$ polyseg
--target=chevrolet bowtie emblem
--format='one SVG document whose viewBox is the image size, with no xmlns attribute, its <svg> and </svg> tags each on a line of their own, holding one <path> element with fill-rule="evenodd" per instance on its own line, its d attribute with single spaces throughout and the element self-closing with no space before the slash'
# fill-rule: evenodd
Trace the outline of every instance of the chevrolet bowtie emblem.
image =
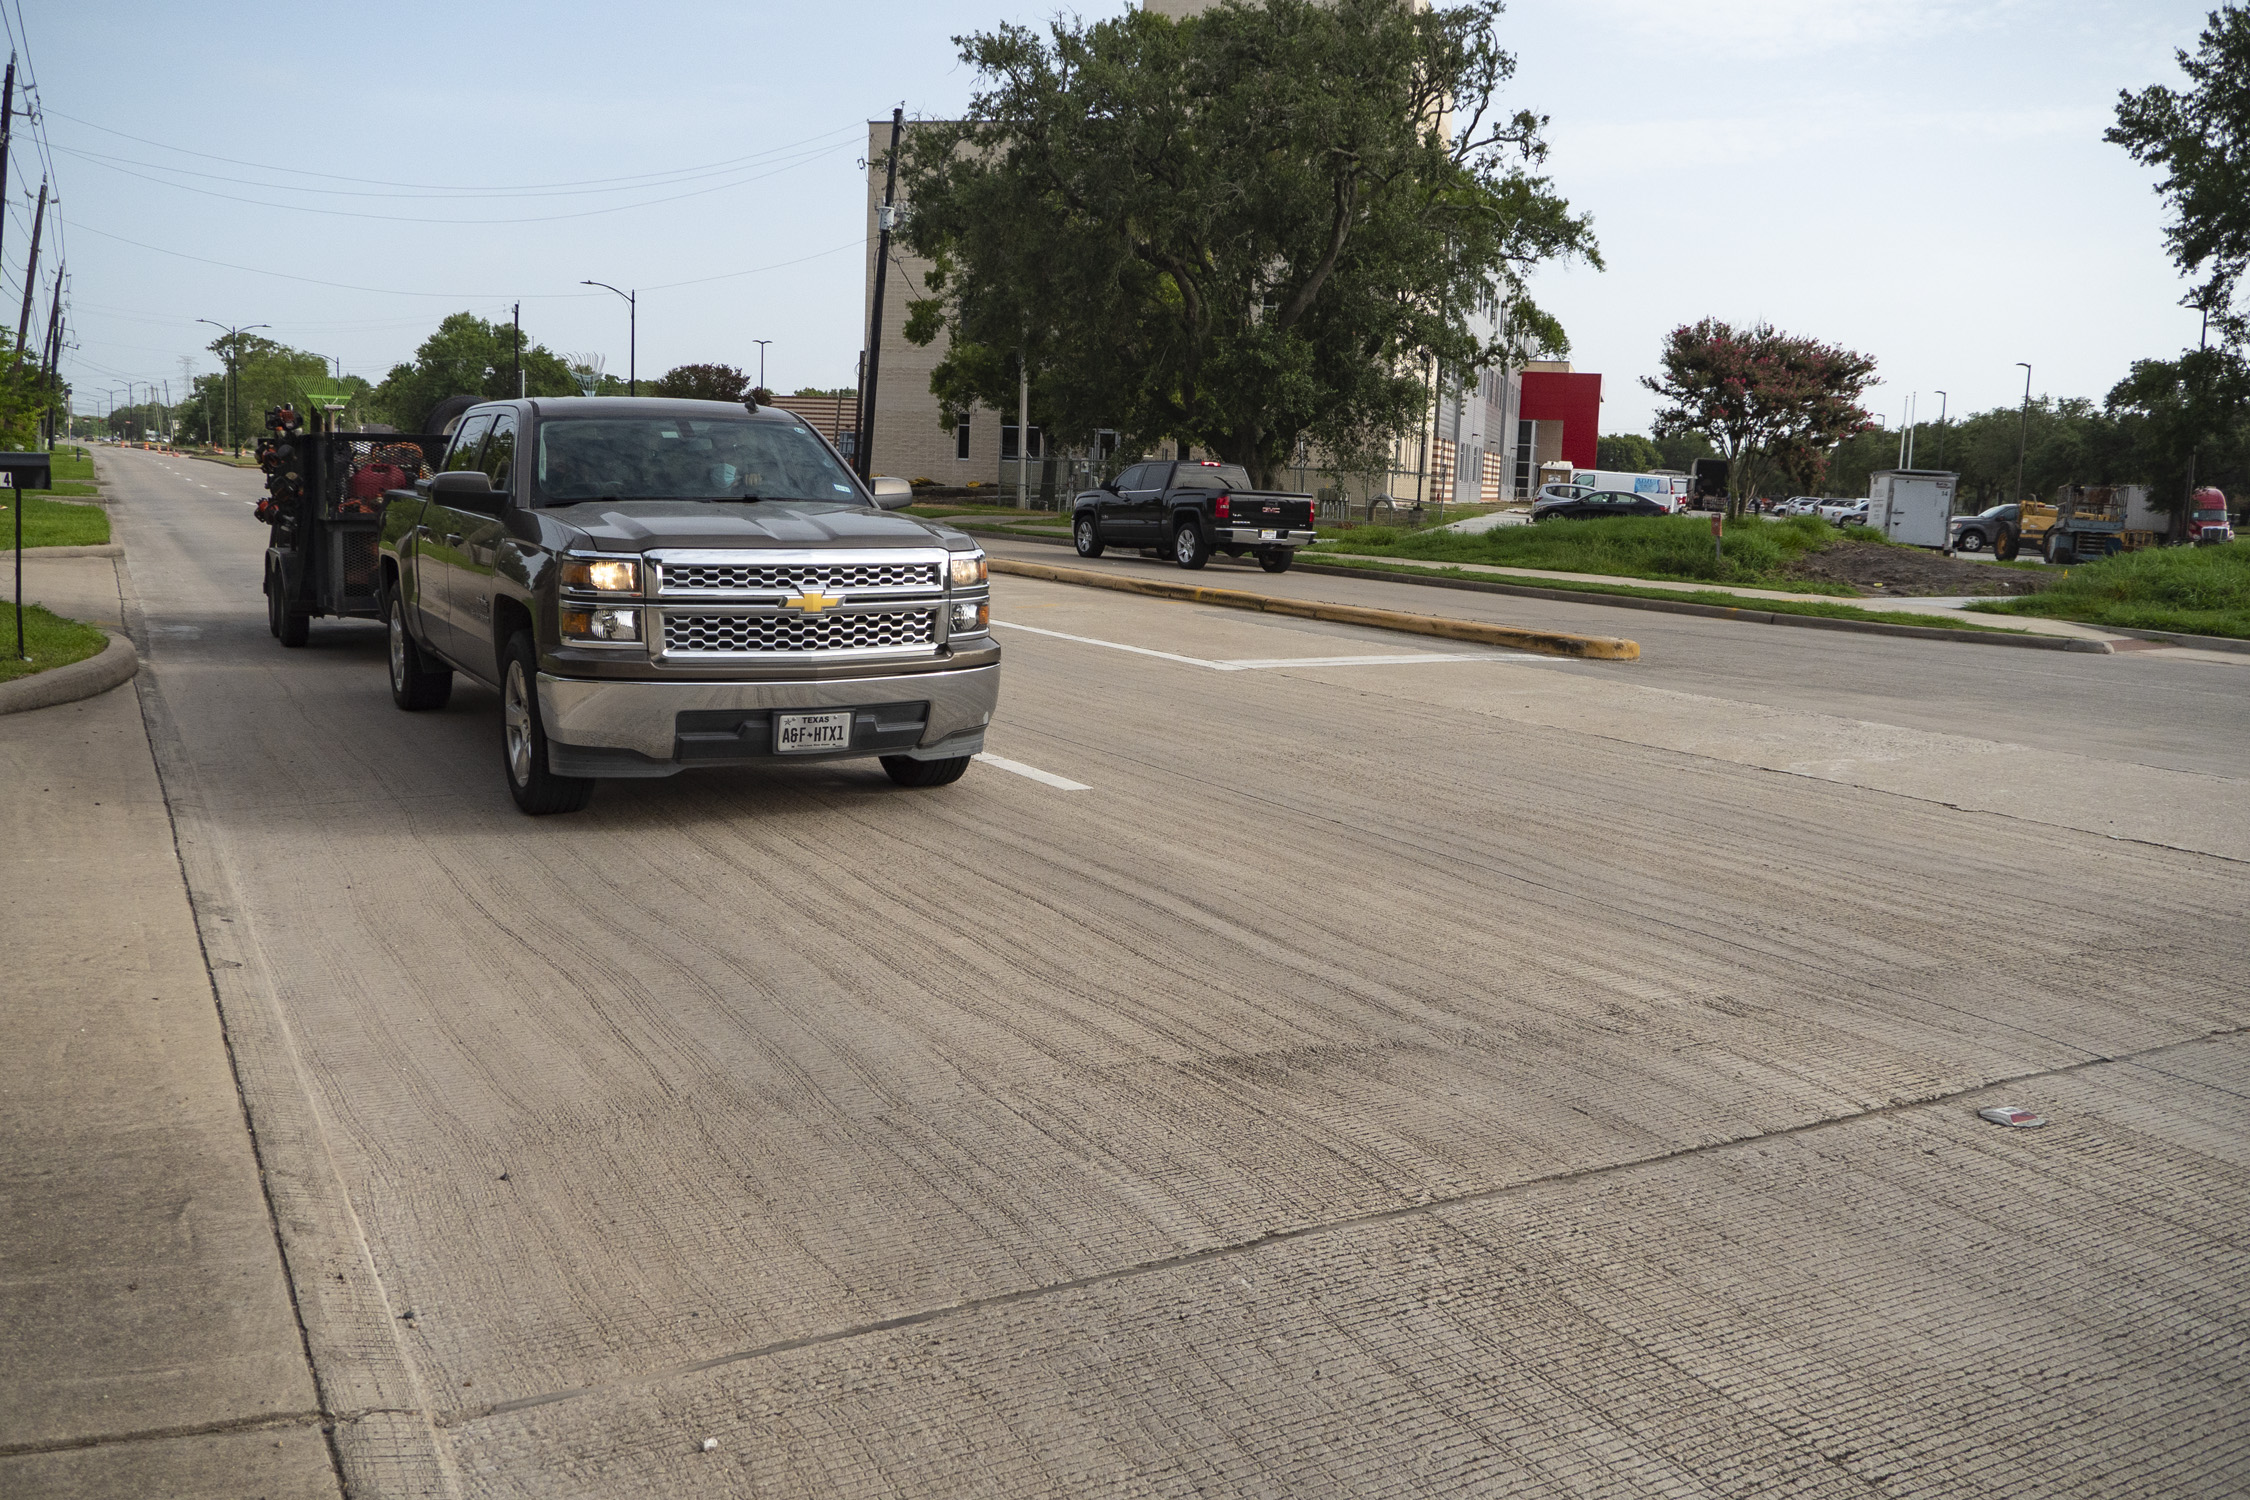
<svg viewBox="0 0 2250 1500">
<path fill-rule="evenodd" d="M 784 601 L 786 606 L 810 614 L 816 614 L 827 608 L 844 602 L 843 595 L 826 594 L 814 589 L 807 589 Z"/>
</svg>

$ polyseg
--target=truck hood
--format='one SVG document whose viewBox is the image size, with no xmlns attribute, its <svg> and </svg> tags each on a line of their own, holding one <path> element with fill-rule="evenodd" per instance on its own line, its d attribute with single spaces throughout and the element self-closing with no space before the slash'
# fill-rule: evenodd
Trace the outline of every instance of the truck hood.
<svg viewBox="0 0 2250 1500">
<path fill-rule="evenodd" d="M 544 510 L 539 514 L 583 534 L 589 544 L 603 551 L 634 552 L 668 548 L 757 549 L 877 548 L 974 545 L 964 534 L 920 518 L 853 505 L 797 502 L 719 503 L 671 501 L 610 501 Z"/>
</svg>

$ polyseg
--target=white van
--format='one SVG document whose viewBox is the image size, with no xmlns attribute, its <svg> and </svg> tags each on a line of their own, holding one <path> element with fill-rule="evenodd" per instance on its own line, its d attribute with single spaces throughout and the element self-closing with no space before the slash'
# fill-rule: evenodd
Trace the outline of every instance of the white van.
<svg viewBox="0 0 2250 1500">
<path fill-rule="evenodd" d="M 1655 499 L 1675 513 L 1684 508 L 1688 494 L 1689 477 L 1683 474 L 1632 473 L 1607 471 L 1586 470 L 1572 472 L 1570 482 L 1588 489 L 1622 491 Z"/>
</svg>

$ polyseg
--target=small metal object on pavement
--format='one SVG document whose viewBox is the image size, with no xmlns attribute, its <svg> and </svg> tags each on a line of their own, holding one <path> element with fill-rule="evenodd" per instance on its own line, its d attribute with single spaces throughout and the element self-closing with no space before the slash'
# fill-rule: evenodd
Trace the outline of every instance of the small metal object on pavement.
<svg viewBox="0 0 2250 1500">
<path fill-rule="evenodd" d="M 1990 1122 L 2014 1128 L 2032 1128 L 2042 1126 L 2047 1123 L 2045 1118 L 2029 1110 L 2011 1106 L 1997 1106 L 1978 1110 L 1979 1117 Z"/>
</svg>

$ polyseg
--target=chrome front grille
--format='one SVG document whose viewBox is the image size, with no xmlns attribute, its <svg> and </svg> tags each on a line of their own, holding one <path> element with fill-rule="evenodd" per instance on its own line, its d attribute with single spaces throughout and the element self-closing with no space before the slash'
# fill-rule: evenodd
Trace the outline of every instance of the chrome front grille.
<svg viewBox="0 0 2250 1500">
<path fill-rule="evenodd" d="M 661 587 L 663 594 L 796 593 L 809 589 L 822 592 L 850 589 L 937 590 L 943 586 L 938 563 L 781 563 L 771 564 L 664 561 L 661 565 Z"/>
<path fill-rule="evenodd" d="M 663 651 L 667 656 L 894 651 L 935 648 L 936 644 L 937 609 L 923 608 L 888 611 L 865 611 L 813 616 L 793 613 L 760 614 L 663 612 Z"/>
</svg>

